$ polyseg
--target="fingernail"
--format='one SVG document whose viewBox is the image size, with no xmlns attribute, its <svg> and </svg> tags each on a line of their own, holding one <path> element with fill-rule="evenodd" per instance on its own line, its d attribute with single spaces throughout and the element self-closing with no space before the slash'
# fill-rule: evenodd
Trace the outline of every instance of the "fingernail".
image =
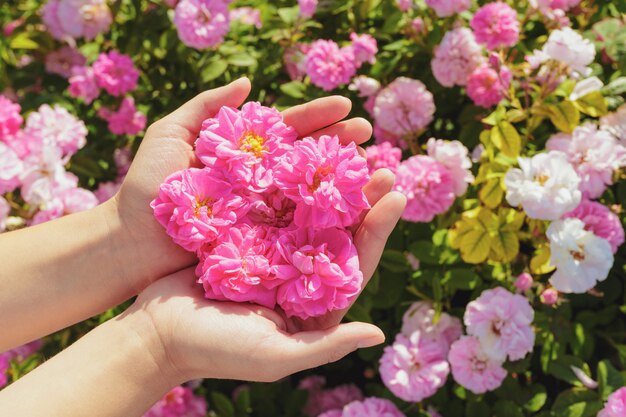
<svg viewBox="0 0 626 417">
<path fill-rule="evenodd" d="M 383 338 L 382 341 L 380 337 L 371 338 L 370 336 L 370 338 L 359 340 L 357 343 L 357 349 L 360 349 L 372 347 L 380 344 L 384 342 Z"/>
</svg>

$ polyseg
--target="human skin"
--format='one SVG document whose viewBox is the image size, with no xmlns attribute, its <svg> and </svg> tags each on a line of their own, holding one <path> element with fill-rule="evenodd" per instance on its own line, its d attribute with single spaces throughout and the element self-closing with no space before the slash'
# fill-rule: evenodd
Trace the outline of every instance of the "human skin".
<svg viewBox="0 0 626 417">
<path fill-rule="evenodd" d="M 196 260 L 196 256 L 175 245 L 155 219 L 148 203 L 157 195 L 160 183 L 171 173 L 198 164 L 193 151 L 193 145 L 203 120 L 212 116 L 224 105 L 236 107 L 243 103 L 250 91 L 250 80 L 242 78 L 226 86 L 202 93 L 149 127 L 129 172 L 118 194 L 107 202 L 93 209 L 29 228 L 0 235 L 0 263 L 3 267 L 0 277 L 0 326 L 3 330 L 0 340 L 0 351 L 5 351 L 100 313 L 132 297 L 156 280 L 192 265 Z M 286 123 L 294 127 L 301 137 L 337 134 L 344 142 L 353 141 L 359 144 L 370 138 L 372 128 L 367 121 L 359 118 L 341 121 L 351 110 L 350 100 L 337 96 L 330 96 L 288 109 L 283 114 Z M 355 231 L 355 240 L 366 282 L 371 276 L 378 262 L 388 234 L 398 220 L 386 213 L 367 216 Z M 393 182 L 393 173 L 381 169 L 363 189 L 372 204 L 390 191 Z M 313 328 L 327 328 L 338 324 L 343 311 L 309 322 L 289 322 L 290 331 Z M 396 209 L 404 205 L 404 197 L 391 193 L 391 205 Z"/>
</svg>

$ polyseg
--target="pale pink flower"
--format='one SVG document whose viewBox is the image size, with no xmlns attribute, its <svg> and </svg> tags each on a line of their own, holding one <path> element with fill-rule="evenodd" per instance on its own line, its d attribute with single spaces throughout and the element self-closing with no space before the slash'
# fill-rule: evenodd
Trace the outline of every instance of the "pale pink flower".
<svg viewBox="0 0 626 417">
<path fill-rule="evenodd" d="M 22 161 L 12 149 L 4 143 L 0 141 L 0 195 L 6 192 L 12 191 L 16 188 L 21 185 L 20 176 L 24 169 Z"/>
<path fill-rule="evenodd" d="M 130 57 L 116 51 L 112 51 L 107 53 L 101 53 L 93 64 L 93 69 L 97 85 L 105 90 L 112 96 L 121 96 L 136 89 L 139 77 L 139 73 Z"/>
<path fill-rule="evenodd" d="M 434 138 L 430 138 L 427 143 L 427 151 L 428 155 L 442 164 L 451 172 L 454 184 L 454 192 L 456 196 L 462 196 L 467 190 L 468 184 L 473 183 L 474 177 L 471 171 L 472 163 L 468 155 L 469 151 L 460 141 L 448 141 Z"/>
<path fill-rule="evenodd" d="M 375 144 L 379 145 L 388 142 L 393 146 L 399 147 L 400 149 L 407 150 L 407 144 L 405 140 L 399 135 L 389 132 L 382 128 L 379 124 L 375 122 L 373 128 L 373 133 L 375 140 Z M 368 102 L 376 97 L 377 96 L 371 96 L 368 100 Z M 372 108 L 370 113 L 373 113 L 373 102 L 372 104 Z"/>
<path fill-rule="evenodd" d="M 177 5 L 175 10 L 174 21 L 180 40 L 187 46 L 197 49 L 203 49 L 217 46 L 223 42 L 225 35 L 229 32 L 230 26 L 228 4 L 228 0 L 181 0 Z"/>
<path fill-rule="evenodd" d="M 467 28 L 461 27 L 446 32 L 441 43 L 434 49 L 434 56 L 431 62 L 431 66 L 434 76 L 439 83 L 446 87 L 451 87 L 455 85 L 462 86 L 466 85 L 469 75 L 479 66 L 485 61 L 480 45 L 475 41 L 474 34 Z"/>
<path fill-rule="evenodd" d="M 485 4 L 476 12 L 471 21 L 470 25 L 474 32 L 475 38 L 478 43 L 486 44 L 487 48 L 491 50 L 503 47 L 511 47 L 517 44 L 519 38 L 520 28 L 520 24 L 517 18 L 517 12 L 507 4 L 500 1 Z"/>
<path fill-rule="evenodd" d="M 533 0 L 536 2 L 537 6 L 542 13 L 549 15 L 549 17 L 552 17 L 554 11 L 567 11 L 575 7 L 579 4 L 581 0 Z"/>
<path fill-rule="evenodd" d="M 50 106 L 44 103 L 37 111 L 29 114 L 26 122 L 25 133 L 29 136 L 39 141 L 43 144 L 53 146 L 59 149 L 64 156 L 72 155 L 86 144 L 87 129 L 83 121 L 79 119 L 64 108 L 58 105 Z"/>
<path fill-rule="evenodd" d="M 426 4 L 430 7 L 434 9 L 438 17 L 448 17 L 462 12 L 469 9 L 471 2 L 470 0 L 426 0 Z"/>
<path fill-rule="evenodd" d="M 476 105 L 486 108 L 494 106 L 500 103 L 504 97 L 510 85 L 512 74 L 510 70 L 505 66 L 501 66 L 499 72 L 487 65 L 481 65 L 470 74 L 467 80 L 467 94 Z"/>
<path fill-rule="evenodd" d="M 124 97 L 117 111 L 112 111 L 105 108 L 101 108 L 98 113 L 99 116 L 108 122 L 108 127 L 110 132 L 117 135 L 136 135 L 143 130 L 144 130 L 147 122 L 147 118 L 145 114 L 137 110 L 135 106 L 134 99 L 131 97 Z"/>
<path fill-rule="evenodd" d="M 321 316 L 329 312 L 347 308 L 359 294 L 363 280 L 363 276 L 359 268 L 359 259 L 350 233 L 342 229 L 330 228 L 317 231 L 311 228 L 297 228 L 290 231 L 283 231 L 277 242 L 277 252 L 282 256 L 273 262 L 272 269 L 278 279 L 285 281 L 278 289 L 277 302 L 289 317 L 297 316 L 302 319 Z"/>
<path fill-rule="evenodd" d="M 306 54 L 310 48 L 309 44 L 297 43 L 294 45 L 285 49 L 283 60 L 288 74 L 291 80 L 301 80 L 306 74 Z"/>
<path fill-rule="evenodd" d="M 68 46 L 64 46 L 45 55 L 45 69 L 47 72 L 59 75 L 65 78 L 69 78 L 72 74 L 72 68 L 85 66 L 87 59 L 78 49 Z"/>
<path fill-rule="evenodd" d="M 607 131 L 617 138 L 622 144 L 626 144 L 626 104 L 623 104 L 614 112 L 604 116 L 600 118 L 600 129 Z"/>
<path fill-rule="evenodd" d="M 447 353 L 451 344 L 461 336 L 462 332 L 462 325 L 459 319 L 444 312 L 442 312 L 436 320 L 436 312 L 431 302 L 420 301 L 412 304 L 403 316 L 401 333 L 409 338 L 414 332 L 419 331 L 422 338 L 426 338 L 431 339 L 439 344 L 445 353 Z"/>
<path fill-rule="evenodd" d="M 558 301 L 559 297 L 559 293 L 556 289 L 552 288 L 547 288 L 541 293 L 540 297 L 540 301 L 544 304 L 550 306 L 555 305 Z"/>
<path fill-rule="evenodd" d="M 114 150 L 113 157 L 114 161 L 117 171 L 118 177 L 126 175 L 130 167 L 132 160 L 132 156 L 131 151 L 128 146 L 124 148 L 118 148 Z"/>
<path fill-rule="evenodd" d="M 345 406 L 342 411 L 341 417 L 406 417 L 390 400 L 374 397 L 370 397 L 362 401 L 355 401 Z"/>
<path fill-rule="evenodd" d="M 571 135 L 563 133 L 554 134 L 546 144 L 546 149 L 564 152 L 581 179 L 579 188 L 585 197 L 592 198 L 600 197 L 608 185 L 613 184 L 613 173 L 626 165 L 626 147 L 618 142 L 614 136 L 603 130 L 599 130 L 595 124 L 588 123 L 581 126 L 576 127 Z"/>
<path fill-rule="evenodd" d="M 301 227 L 325 228 L 330 227 L 349 227 L 357 221 L 362 211 L 370 207 L 362 188 L 369 180 L 367 161 L 359 155 L 355 143 L 351 142 L 347 145 L 341 145 L 338 136 L 323 135 L 317 140 L 309 137 L 295 143 L 292 151 L 281 160 L 274 173 L 275 182 L 288 198 L 292 199 L 297 205 L 294 217 L 295 224 Z"/>
<path fill-rule="evenodd" d="M 261 15 L 260 9 L 249 7 L 239 7 L 230 11 L 229 17 L 231 22 L 237 21 L 243 24 L 250 25 L 254 25 L 258 29 L 262 28 Z"/>
<path fill-rule="evenodd" d="M 597 417 L 621 417 L 626 415 L 626 387 L 620 388 L 609 396 L 605 405 L 603 409 L 599 413 Z"/>
<path fill-rule="evenodd" d="M 55 192 L 53 198 L 40 207 L 40 211 L 34 216 L 30 224 L 34 225 L 46 222 L 66 215 L 75 213 L 93 208 L 99 203 L 96 196 L 90 191 L 80 188 L 69 188 Z"/>
<path fill-rule="evenodd" d="M 89 104 L 99 96 L 100 90 L 97 84 L 94 72 L 91 67 L 83 66 L 76 66 L 72 68 L 71 75 L 69 78 L 69 83 L 68 92 L 73 97 L 82 98 L 86 104 Z"/>
<path fill-rule="evenodd" d="M 588 39 L 584 39 L 579 33 L 568 27 L 552 31 L 542 50 L 546 58 L 555 60 L 570 67 L 575 72 L 583 76 L 588 76 L 592 70 L 587 66 L 592 63 L 595 57 L 595 47 Z"/>
<path fill-rule="evenodd" d="M 518 157 L 520 169 L 514 168 L 509 169 L 504 178 L 504 182 L 507 188 L 506 199 L 511 206 L 522 206 L 527 215 L 531 218 L 546 220 L 555 220 L 577 207 L 581 199 L 581 193 L 578 188 L 580 183 L 580 179 L 564 153 L 556 151 L 541 153 L 530 158 Z"/>
<path fill-rule="evenodd" d="M 548 281 L 557 290 L 564 293 L 583 293 L 594 287 L 597 283 L 606 279 L 614 262 L 611 245 L 608 241 L 587 230 L 583 221 L 576 218 L 568 218 L 552 222 L 546 232 L 550 245 L 550 264 L 557 268 Z"/>
<path fill-rule="evenodd" d="M 2 95 L 0 95 L 0 141 L 1 141 L 8 137 L 16 134 L 22 125 L 23 120 L 20 114 L 21 110 L 21 106 Z"/>
<path fill-rule="evenodd" d="M 10 214 L 11 208 L 8 202 L 4 197 L 0 196 L 0 232 L 2 232 L 6 230 L 7 226 L 6 222 L 7 218 Z M 2 370 L 0 369 L 0 374 L 2 374 Z M 2 385 L 0 382 L 0 386 Z M 1 368 L 1 364 L 0 367 Z"/>
<path fill-rule="evenodd" d="M 477 337 L 486 355 L 495 359 L 503 361 L 507 358 L 514 361 L 524 358 L 526 354 L 532 352 L 535 339 L 535 334 L 531 326 L 534 316 L 534 312 L 527 299 L 519 294 L 514 294 L 501 287 L 486 290 L 476 299 L 468 304 L 465 312 L 464 319 L 468 334 Z"/>
<path fill-rule="evenodd" d="M 402 156 L 402 149 L 392 146 L 390 142 L 384 142 L 379 145 L 371 145 L 366 148 L 367 160 L 370 176 L 377 170 L 385 167 L 395 173 L 400 164 Z"/>
<path fill-rule="evenodd" d="M 494 359 L 487 355 L 482 348 L 480 342 L 475 337 L 469 336 L 464 336 L 452 344 L 448 357 L 450 364 L 452 375 L 455 381 L 465 388 L 476 394 L 480 394 L 494 390 L 501 386 L 508 372 L 502 366 L 502 362 Z"/>
<path fill-rule="evenodd" d="M 217 300 L 228 300 L 238 302 L 252 302 L 273 309 L 276 303 L 276 287 L 282 282 L 274 274 L 271 269 L 272 261 L 275 256 L 275 252 L 277 233 L 264 226 L 252 226 L 244 224 L 223 231 L 214 247 L 201 256 L 201 260 L 196 269 L 199 283 L 203 285 L 206 298 Z"/>
<path fill-rule="evenodd" d="M 454 187 L 454 180 L 449 169 L 431 157 L 422 155 L 416 155 L 402 162 L 397 171 L 394 189 L 404 194 L 408 200 L 402 219 L 415 222 L 430 222 L 437 215 L 446 212 L 455 200 Z"/>
<path fill-rule="evenodd" d="M 112 22 L 112 17 L 111 12 L 105 0 L 49 0 L 47 4 L 43 6 L 43 20 L 52 36 L 60 41 L 70 37 L 74 39 L 83 37 L 87 40 L 92 40 L 99 34 L 108 31 Z"/>
<path fill-rule="evenodd" d="M 266 107 L 257 102 L 248 102 L 239 110 L 223 106 L 215 117 L 204 121 L 198 138 L 196 142 L 196 154 L 205 165 L 212 166 L 217 163 L 225 164 L 229 173 L 233 178 L 233 184 L 257 192 L 262 192 L 273 186 L 276 164 L 291 148 L 297 136 L 295 129 L 284 124 L 281 113 L 275 109 Z"/>
<path fill-rule="evenodd" d="M 361 75 L 354 78 L 349 86 L 349 90 L 358 92 L 359 97 L 369 97 L 375 95 L 379 91 L 381 86 L 379 81 L 373 78 Z"/>
<path fill-rule="evenodd" d="M 164 395 L 152 408 L 145 413 L 143 417 L 204 417 L 208 411 L 208 407 L 206 401 L 203 397 L 195 395 L 190 387 L 177 386 Z"/>
<path fill-rule="evenodd" d="M 406 12 L 413 8 L 413 0 L 396 0 L 396 3 L 398 7 L 402 12 Z"/>
<path fill-rule="evenodd" d="M 321 88 L 326 91 L 330 91 L 342 85 L 348 84 L 356 72 L 356 64 L 353 49 L 345 47 L 341 49 L 333 40 L 317 40 L 311 44 L 306 56 L 305 67 L 306 72 L 314 85 Z"/>
<path fill-rule="evenodd" d="M 108 200 L 114 196 L 119 190 L 121 188 L 122 182 L 118 181 L 106 181 L 108 182 L 103 182 L 99 184 L 98 188 L 93 192 L 100 204 Z"/>
<path fill-rule="evenodd" d="M 307 390 L 309 394 L 307 401 L 303 409 L 303 413 L 310 417 L 317 417 L 321 414 L 333 410 L 338 410 L 340 413 L 344 406 L 354 401 L 360 401 L 364 399 L 363 395 L 359 388 L 352 384 L 346 384 L 331 388 L 323 389 L 325 382 L 325 378 L 318 376 L 312 376 L 302 380 L 298 388 Z"/>
<path fill-rule="evenodd" d="M 31 205 L 39 207 L 44 206 L 54 199 L 58 194 L 64 190 L 77 187 L 78 183 L 78 179 L 75 175 L 65 171 L 64 163 L 61 157 L 61 153 L 59 149 L 53 146 L 47 145 L 38 152 L 31 153 L 24 161 L 24 169 L 20 177 L 22 184 L 21 195 L 24 200 Z"/>
<path fill-rule="evenodd" d="M 318 5 L 318 0 L 298 0 L 299 10 L 300 10 L 300 14 L 303 18 L 307 19 L 313 16 L 315 13 L 317 9 Z"/>
<path fill-rule="evenodd" d="M 518 290 L 523 292 L 529 290 L 532 286 L 533 282 L 533 278 L 532 275 L 527 272 L 522 272 L 516 279 L 514 284 L 515 286 Z"/>
<path fill-rule="evenodd" d="M 373 65 L 376 61 L 376 54 L 378 51 L 377 42 L 375 38 L 368 34 L 359 35 L 353 32 L 349 35 L 352 42 L 351 46 L 354 55 L 355 63 L 357 67 L 361 66 L 365 61 Z"/>
<path fill-rule="evenodd" d="M 385 130 L 398 135 L 415 135 L 427 126 L 433 119 L 435 108 L 433 96 L 424 84 L 420 81 L 404 77 L 398 77 L 381 91 L 377 95 L 374 108 L 374 115 L 376 122 Z"/>
<path fill-rule="evenodd" d="M 401 334 L 397 335 L 393 345 L 386 347 L 380 361 L 380 372 L 383 382 L 392 393 L 405 401 L 412 402 L 419 402 L 433 395 L 445 384 L 449 371 L 449 366 L 446 360 L 446 353 L 442 346 L 435 340 L 424 336 L 418 329 L 408 337 Z"/>
<path fill-rule="evenodd" d="M 196 251 L 204 244 L 209 244 L 216 240 L 222 233 L 237 222 L 244 215 L 247 208 L 243 199 L 232 193 L 232 188 L 221 170 L 207 168 L 201 169 L 192 168 L 177 172 L 168 177 L 160 187 L 159 195 L 151 204 L 156 218 L 161 225 L 166 228 L 168 234 L 178 244 L 189 251 Z"/>
<path fill-rule="evenodd" d="M 603 204 L 588 200 L 583 200 L 576 209 L 564 215 L 563 218 L 577 218 L 583 221 L 586 230 L 593 232 L 597 236 L 607 240 L 611 245 L 612 250 L 615 255 L 619 247 L 623 244 L 625 239 L 623 226 L 619 217 Z"/>
<path fill-rule="evenodd" d="M 604 84 L 597 76 L 593 76 L 588 78 L 578 81 L 569 96 L 569 100 L 575 101 L 584 96 L 593 92 L 600 91 L 604 85 Z"/>
<path fill-rule="evenodd" d="M 414 33 L 417 34 L 421 34 L 425 29 L 425 25 L 424 20 L 420 17 L 415 17 L 411 22 L 410 26 Z"/>
</svg>

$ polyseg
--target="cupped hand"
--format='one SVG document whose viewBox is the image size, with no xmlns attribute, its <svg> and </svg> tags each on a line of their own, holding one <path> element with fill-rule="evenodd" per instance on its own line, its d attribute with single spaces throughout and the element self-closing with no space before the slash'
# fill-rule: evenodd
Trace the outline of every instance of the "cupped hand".
<svg viewBox="0 0 626 417">
<path fill-rule="evenodd" d="M 135 303 L 121 316 L 120 320 L 132 323 L 135 331 L 145 340 L 146 352 L 151 354 L 161 370 L 162 375 L 173 385 L 195 378 L 213 378 L 268 382 L 274 381 L 296 372 L 338 360 L 354 350 L 379 344 L 384 341 L 384 335 L 376 326 L 363 323 L 342 324 L 323 330 L 315 330 L 292 333 L 287 331 L 287 324 L 280 315 L 269 309 L 251 304 L 204 300 L 202 287 L 197 284 L 193 268 L 189 268 L 155 282 L 139 295 Z"/>
<path fill-rule="evenodd" d="M 148 129 L 127 176 L 119 192 L 109 203 L 125 231 L 125 235 L 134 251 L 128 253 L 128 259 L 119 260 L 122 268 L 133 268 L 133 273 L 125 273 L 135 280 L 133 284 L 138 292 L 156 278 L 167 275 L 193 264 L 197 259 L 195 254 L 187 252 L 176 245 L 154 218 L 150 203 L 158 194 L 159 186 L 167 176 L 179 170 L 199 165 L 194 153 L 194 143 L 204 120 L 214 116 L 222 106 L 238 107 L 245 101 L 250 91 L 250 81 L 245 77 L 223 87 L 203 92 L 167 116 L 151 125 Z M 300 137 L 337 134 L 344 142 L 353 141 L 359 144 L 369 139 L 372 129 L 366 119 L 358 118 L 342 121 L 352 109 L 350 100 L 337 96 L 331 96 L 293 107 L 283 112 L 285 123 L 295 128 Z M 378 188 L 388 189 L 393 181 L 392 173 L 387 172 L 377 176 L 368 187 L 370 196 L 375 198 L 381 194 Z M 365 227 L 361 233 L 364 238 L 369 238 L 369 229 Z"/>
</svg>

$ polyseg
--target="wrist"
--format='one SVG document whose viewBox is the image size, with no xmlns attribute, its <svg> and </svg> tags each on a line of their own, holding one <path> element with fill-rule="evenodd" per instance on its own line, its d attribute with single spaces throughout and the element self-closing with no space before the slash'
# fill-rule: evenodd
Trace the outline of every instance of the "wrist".
<svg viewBox="0 0 626 417">
<path fill-rule="evenodd" d="M 171 359 L 165 339 L 156 327 L 152 318 L 143 310 L 133 305 L 130 309 L 111 321 L 111 326 L 116 328 L 117 332 L 125 334 L 129 340 L 133 340 L 132 356 L 141 361 L 145 362 L 146 377 L 167 391 L 174 387 L 192 379 L 178 368 Z"/>
</svg>

